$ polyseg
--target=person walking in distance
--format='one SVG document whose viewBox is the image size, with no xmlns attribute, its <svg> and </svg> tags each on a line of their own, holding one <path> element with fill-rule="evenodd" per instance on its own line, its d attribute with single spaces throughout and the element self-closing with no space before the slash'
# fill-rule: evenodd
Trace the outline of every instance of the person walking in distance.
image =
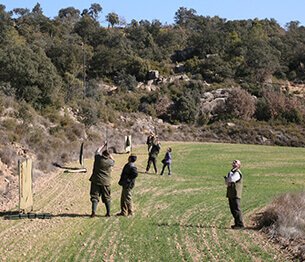
<svg viewBox="0 0 305 262">
<path fill-rule="evenodd" d="M 89 180 L 91 181 L 90 194 L 90 199 L 92 203 L 92 210 L 91 217 L 95 217 L 98 203 L 101 196 L 102 201 L 105 205 L 106 209 L 106 217 L 110 217 L 111 201 L 111 172 L 115 162 L 112 156 L 106 148 L 106 143 L 100 147 L 96 150 L 95 155 L 92 174 Z"/>
<path fill-rule="evenodd" d="M 126 163 L 122 171 L 120 179 L 118 183 L 122 187 L 121 198 L 121 212 L 116 215 L 121 216 L 132 216 L 133 214 L 132 193 L 132 188 L 133 190 L 135 184 L 135 180 L 138 175 L 137 167 L 135 165 L 136 159 L 137 161 L 137 157 L 135 154 L 131 154 L 128 158 L 128 163 Z"/>
<path fill-rule="evenodd" d="M 167 151 L 163 160 L 162 159 L 163 166 L 162 170 L 160 174 L 162 176 L 164 171 L 167 166 L 168 169 L 168 175 L 171 175 L 171 166 L 172 158 L 171 154 L 172 150 L 169 146 L 167 150 Z"/>
<path fill-rule="evenodd" d="M 240 170 L 241 164 L 240 160 L 234 160 L 232 164 L 232 168 L 225 178 L 225 182 L 227 186 L 227 193 L 226 195 L 228 199 L 231 213 L 234 219 L 234 225 L 231 226 L 232 229 L 240 229 L 244 228 L 243 218 L 242 217 L 242 212 L 240 207 L 240 203 L 243 185 L 243 179 L 242 174 Z"/>
<path fill-rule="evenodd" d="M 146 143 L 148 147 L 148 153 L 150 151 L 152 146 L 155 139 L 154 133 L 152 132 L 150 132 L 149 137 L 148 135 Z"/>
<path fill-rule="evenodd" d="M 147 174 L 150 168 L 151 164 L 153 164 L 155 173 L 157 174 L 157 167 L 156 163 L 157 157 L 160 151 L 161 147 L 161 145 L 156 136 L 156 138 L 153 143 L 149 152 L 149 155 L 146 170 L 146 172 Z"/>
</svg>

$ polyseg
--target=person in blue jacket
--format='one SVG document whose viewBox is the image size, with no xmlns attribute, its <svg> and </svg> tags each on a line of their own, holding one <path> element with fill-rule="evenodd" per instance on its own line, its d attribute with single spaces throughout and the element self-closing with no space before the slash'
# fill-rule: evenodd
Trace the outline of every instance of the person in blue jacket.
<svg viewBox="0 0 305 262">
<path fill-rule="evenodd" d="M 171 175 L 171 168 L 172 156 L 171 154 L 172 150 L 169 146 L 167 150 L 167 151 L 163 160 L 162 159 L 163 166 L 162 170 L 160 174 L 162 176 L 166 167 L 168 168 L 168 175 Z"/>
</svg>

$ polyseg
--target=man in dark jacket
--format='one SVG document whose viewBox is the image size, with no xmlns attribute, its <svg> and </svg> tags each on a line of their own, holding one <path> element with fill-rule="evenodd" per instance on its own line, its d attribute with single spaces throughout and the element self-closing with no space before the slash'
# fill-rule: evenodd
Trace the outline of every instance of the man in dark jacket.
<svg viewBox="0 0 305 262">
<path fill-rule="evenodd" d="M 135 180 L 138 175 L 137 167 L 135 166 L 135 162 L 137 158 L 136 154 L 131 154 L 128 159 L 128 163 L 126 164 L 125 165 L 122 171 L 120 179 L 118 183 L 122 186 L 121 201 L 121 212 L 116 215 L 121 216 L 128 216 L 126 215 L 132 216 L 133 214 L 132 197 L 132 190 L 135 184 Z"/>
<path fill-rule="evenodd" d="M 157 168 L 156 163 L 157 157 L 160 151 L 161 147 L 161 146 L 160 142 L 156 139 L 152 145 L 150 150 L 149 152 L 149 156 L 146 169 L 146 173 L 148 173 L 149 169 L 150 169 L 151 163 L 153 164 L 155 173 L 157 174 Z"/>
<path fill-rule="evenodd" d="M 148 135 L 146 143 L 148 147 L 148 153 L 150 151 L 152 146 L 155 139 L 154 133 L 152 132 L 150 132 L 149 137 Z"/>
<path fill-rule="evenodd" d="M 110 153 L 106 150 L 104 145 L 96 150 L 95 157 L 93 167 L 93 171 L 91 176 L 89 180 L 91 181 L 90 195 L 92 204 L 92 212 L 91 217 L 95 217 L 96 213 L 97 206 L 99 201 L 99 197 L 101 197 L 102 201 L 105 205 L 106 209 L 106 217 L 110 217 L 111 199 L 111 174 L 112 168 L 114 164 L 114 160 Z"/>
<path fill-rule="evenodd" d="M 232 164 L 232 168 L 228 175 L 223 178 L 225 178 L 225 182 L 227 186 L 227 193 L 226 195 L 229 201 L 229 205 L 231 213 L 234 218 L 234 225 L 231 226 L 232 229 L 239 229 L 244 228 L 244 225 L 242 217 L 242 212 L 240 206 L 240 201 L 242 192 L 243 182 L 242 174 L 240 170 L 241 162 L 238 160 L 234 160 Z"/>
</svg>

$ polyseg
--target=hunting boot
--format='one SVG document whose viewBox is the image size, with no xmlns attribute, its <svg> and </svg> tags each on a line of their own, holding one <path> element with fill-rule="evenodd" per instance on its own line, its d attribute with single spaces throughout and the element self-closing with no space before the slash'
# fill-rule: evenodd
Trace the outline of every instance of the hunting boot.
<svg viewBox="0 0 305 262">
<path fill-rule="evenodd" d="M 104 216 L 109 217 L 110 217 L 111 202 L 107 202 L 105 203 L 106 209 L 106 215 Z"/>
<path fill-rule="evenodd" d="M 90 217 L 92 218 L 96 216 L 96 212 L 98 203 L 98 201 L 92 201 L 92 212 Z"/>
</svg>

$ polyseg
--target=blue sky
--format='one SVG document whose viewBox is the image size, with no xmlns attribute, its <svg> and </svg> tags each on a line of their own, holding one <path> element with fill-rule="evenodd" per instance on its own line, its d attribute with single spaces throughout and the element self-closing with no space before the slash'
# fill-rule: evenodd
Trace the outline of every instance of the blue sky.
<svg viewBox="0 0 305 262">
<path fill-rule="evenodd" d="M 6 12 L 18 7 L 27 8 L 31 10 L 39 1 L 45 15 L 51 18 L 57 15 L 60 9 L 72 6 L 81 11 L 86 8 L 89 8 L 92 3 L 99 3 L 103 9 L 100 20 L 103 24 L 106 15 L 110 12 L 116 12 L 120 17 L 124 17 L 128 24 L 133 19 L 140 20 L 145 19 L 151 21 L 154 19 L 160 20 L 163 24 L 167 22 L 169 24 L 173 23 L 175 14 L 179 7 L 192 8 L 196 10 L 198 15 L 209 16 L 218 16 L 227 20 L 252 19 L 256 18 L 263 19 L 267 18 L 269 19 L 273 18 L 282 26 L 291 21 L 299 21 L 301 25 L 305 25 L 305 0 L 216 0 L 147 0 L 106 0 L 102 1 L 94 0 L 42 0 L 23 0 L 19 1 L 13 0 L 1 0 L 0 3 L 6 6 Z"/>
</svg>

